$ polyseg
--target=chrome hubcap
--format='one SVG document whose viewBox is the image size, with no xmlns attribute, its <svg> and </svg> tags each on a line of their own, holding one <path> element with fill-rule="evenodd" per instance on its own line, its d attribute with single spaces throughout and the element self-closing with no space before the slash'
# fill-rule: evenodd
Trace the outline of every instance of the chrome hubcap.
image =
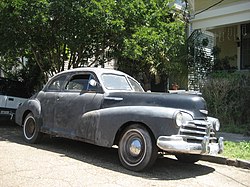
<svg viewBox="0 0 250 187">
<path fill-rule="evenodd" d="M 137 140 L 133 140 L 130 146 L 129 151 L 130 149 L 130 154 L 133 156 L 138 156 L 140 153 L 142 148 L 141 143 L 140 141 L 136 139 Z"/>
</svg>

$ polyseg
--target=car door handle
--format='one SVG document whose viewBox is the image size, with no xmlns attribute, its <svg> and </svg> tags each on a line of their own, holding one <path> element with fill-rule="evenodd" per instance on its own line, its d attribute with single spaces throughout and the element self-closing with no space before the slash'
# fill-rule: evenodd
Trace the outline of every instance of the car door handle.
<svg viewBox="0 0 250 187">
<path fill-rule="evenodd" d="M 62 96 L 57 96 L 56 99 L 58 101 L 62 98 L 64 97 Z"/>
<path fill-rule="evenodd" d="M 14 98 L 8 98 L 9 101 L 14 101 Z"/>
</svg>

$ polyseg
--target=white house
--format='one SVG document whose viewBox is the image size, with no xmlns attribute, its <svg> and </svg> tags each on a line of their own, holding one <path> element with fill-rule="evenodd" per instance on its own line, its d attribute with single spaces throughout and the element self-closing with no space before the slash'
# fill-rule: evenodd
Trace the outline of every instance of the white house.
<svg viewBox="0 0 250 187">
<path fill-rule="evenodd" d="M 250 0 L 188 0 L 190 12 L 191 12 L 190 18 L 189 35 L 199 29 L 203 32 L 213 37 L 213 42 L 220 50 L 219 58 L 224 59 L 228 57 L 230 67 L 239 70 L 250 70 Z"/>
</svg>

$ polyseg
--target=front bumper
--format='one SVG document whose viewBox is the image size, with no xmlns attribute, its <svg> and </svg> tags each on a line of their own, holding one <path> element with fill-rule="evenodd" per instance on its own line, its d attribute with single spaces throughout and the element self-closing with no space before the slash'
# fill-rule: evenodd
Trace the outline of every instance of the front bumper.
<svg viewBox="0 0 250 187">
<path fill-rule="evenodd" d="M 186 141 L 181 137 L 177 135 L 174 135 L 170 136 L 160 136 L 157 140 L 157 146 L 162 150 L 171 153 L 181 153 L 200 154 L 217 154 L 222 152 L 223 150 L 223 138 L 221 137 L 217 139 L 217 143 L 210 143 L 210 139 L 208 136 L 204 136 L 203 141 L 202 139 L 201 143 L 191 143 Z"/>
</svg>

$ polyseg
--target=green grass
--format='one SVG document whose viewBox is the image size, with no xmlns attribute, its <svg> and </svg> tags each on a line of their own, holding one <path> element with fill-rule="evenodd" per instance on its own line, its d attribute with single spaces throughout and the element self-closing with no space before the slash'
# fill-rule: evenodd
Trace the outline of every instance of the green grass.
<svg viewBox="0 0 250 187">
<path fill-rule="evenodd" d="M 224 150 L 222 154 L 222 156 L 224 156 L 230 158 L 237 159 L 241 159 L 250 161 L 250 142 L 244 141 L 240 142 L 236 142 L 226 141 L 224 143 Z"/>
</svg>

